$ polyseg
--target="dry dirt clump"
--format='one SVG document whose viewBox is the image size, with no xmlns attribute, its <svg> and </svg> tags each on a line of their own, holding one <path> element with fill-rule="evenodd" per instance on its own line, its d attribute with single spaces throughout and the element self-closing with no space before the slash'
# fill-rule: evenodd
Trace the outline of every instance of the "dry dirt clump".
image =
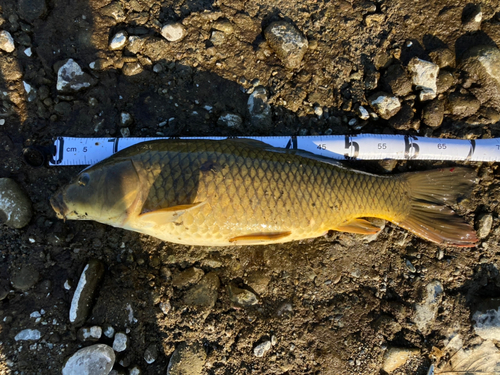
<svg viewBox="0 0 500 375">
<path fill-rule="evenodd" d="M 112 0 L 2 0 L 0 6 L 0 179 L 9 178 L 23 198 L 14 207 L 27 215 L 20 225 L 0 224 L 0 374 L 59 374 L 83 358 L 93 374 L 104 374 L 113 364 L 112 374 L 427 374 L 432 364 L 434 372 L 474 370 L 477 357 L 499 355 L 490 338 L 499 330 L 500 298 L 498 200 L 500 188 L 496 163 L 468 164 L 478 172 L 478 184 L 472 194 L 453 208 L 479 231 L 481 240 L 476 248 L 438 247 L 386 222 L 380 235 L 368 237 L 337 233 L 313 240 L 279 245 L 227 248 L 182 247 L 92 222 L 67 222 L 57 219 L 48 201 L 50 195 L 79 171 L 82 167 L 46 167 L 42 160 L 30 160 L 38 169 L 23 161 L 23 149 L 28 146 L 49 147 L 52 137 L 303 135 L 370 133 L 474 139 L 500 137 L 500 3 L 485 0 L 472 4 L 461 0 L 415 1 L 391 0 L 371 1 Z M 457 165 L 451 162 L 352 163 L 352 167 L 375 173 L 394 173 Z M 82 281 L 86 266 L 97 261 L 103 266 L 102 280 Z M 78 319 L 70 319 L 70 309 L 82 303 L 79 312 Z M 1 221 L 13 206 L 0 208 Z"/>
</svg>

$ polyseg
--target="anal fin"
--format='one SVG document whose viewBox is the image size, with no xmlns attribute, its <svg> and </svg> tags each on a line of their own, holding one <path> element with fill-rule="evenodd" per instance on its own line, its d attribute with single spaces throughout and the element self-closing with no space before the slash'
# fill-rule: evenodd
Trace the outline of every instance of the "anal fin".
<svg viewBox="0 0 500 375">
<path fill-rule="evenodd" d="M 334 230 L 345 232 L 359 234 L 364 234 L 366 235 L 375 234 L 380 231 L 381 228 L 378 227 L 366 220 L 358 218 L 356 218 L 336 228 Z"/>
<path fill-rule="evenodd" d="M 285 232 L 272 232 L 254 233 L 246 235 L 234 237 L 229 239 L 229 242 L 234 243 L 238 245 L 249 245 L 263 243 L 263 242 L 278 241 L 292 234 L 289 230 Z"/>
</svg>

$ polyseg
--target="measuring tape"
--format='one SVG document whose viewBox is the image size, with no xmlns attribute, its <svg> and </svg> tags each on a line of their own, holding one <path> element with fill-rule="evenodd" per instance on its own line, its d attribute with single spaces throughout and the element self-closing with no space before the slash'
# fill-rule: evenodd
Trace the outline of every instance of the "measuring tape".
<svg viewBox="0 0 500 375">
<path fill-rule="evenodd" d="M 384 159 L 405 160 L 439 160 L 462 161 L 478 161 L 495 162 L 500 161 L 500 138 L 471 140 L 455 139 L 446 139 L 412 136 L 394 135 L 362 134 L 358 135 L 289 136 L 239 137 L 261 141 L 275 147 L 290 149 L 298 149 L 311 152 L 315 154 L 339 160 L 380 160 Z M 108 157 L 121 150 L 141 142 L 159 139 L 173 139 L 164 137 L 149 138 L 145 137 L 110 138 L 89 138 L 57 137 L 53 144 L 49 165 L 58 166 L 92 165 Z M 175 139 L 201 139 L 222 140 L 228 137 L 175 137 Z"/>
</svg>

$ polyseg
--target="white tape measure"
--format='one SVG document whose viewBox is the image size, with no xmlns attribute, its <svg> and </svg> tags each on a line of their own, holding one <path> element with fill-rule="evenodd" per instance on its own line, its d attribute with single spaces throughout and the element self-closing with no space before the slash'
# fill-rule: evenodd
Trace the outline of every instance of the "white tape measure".
<svg viewBox="0 0 500 375">
<path fill-rule="evenodd" d="M 426 137 L 395 135 L 361 134 L 362 135 L 296 136 L 241 137 L 261 141 L 275 147 L 305 150 L 323 156 L 339 160 L 380 160 L 384 159 L 405 160 L 439 160 L 462 161 L 482 161 L 493 162 L 500 161 L 500 138 L 471 140 L 430 138 Z M 166 137 L 147 138 L 143 137 L 113 138 L 87 138 L 59 137 L 54 140 L 49 166 L 89 165 L 94 164 L 106 158 L 123 149 L 138 143 L 158 139 L 170 139 Z M 228 137 L 174 137 L 178 139 L 203 139 L 222 140 Z"/>
</svg>

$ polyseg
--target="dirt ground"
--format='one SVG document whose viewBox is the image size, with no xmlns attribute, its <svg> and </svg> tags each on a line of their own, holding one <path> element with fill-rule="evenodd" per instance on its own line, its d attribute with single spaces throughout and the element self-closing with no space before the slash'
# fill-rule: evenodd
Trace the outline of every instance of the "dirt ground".
<svg viewBox="0 0 500 375">
<path fill-rule="evenodd" d="M 129 348 L 117 354 L 116 370 L 125 372 L 137 365 L 142 374 L 165 374 L 174 349 L 182 342 L 201 344 L 207 355 L 202 374 L 383 374 L 384 355 L 390 347 L 419 349 L 417 353 L 393 374 L 426 374 L 430 366 L 448 360 L 444 350 L 451 337 L 459 335 L 466 347 L 481 341 L 472 328 L 471 316 L 476 306 L 489 298 L 500 297 L 498 199 L 500 191 L 497 164 L 469 163 L 481 177 L 471 197 L 454 208 L 470 223 L 478 225 L 480 214 L 493 214 L 492 230 L 473 248 L 439 247 L 387 222 L 379 237 L 367 239 L 359 235 L 333 233 L 318 239 L 279 245 L 212 248 L 179 246 L 93 222 L 58 221 L 47 200 L 82 167 L 32 167 L 23 161 L 22 148 L 32 145 L 48 146 L 54 136 L 122 136 L 121 112 L 129 113 L 134 121 L 126 126 L 134 136 L 274 135 L 373 133 L 424 135 L 451 138 L 500 137 L 500 121 L 477 125 L 445 114 L 442 126 L 431 128 L 420 121 L 423 107 L 413 92 L 403 99 L 413 107 L 412 127 L 398 128 L 388 120 L 371 120 L 355 131 L 347 124 L 360 104 L 368 107 L 367 98 L 381 87 L 385 70 L 394 61 L 406 66 L 414 55 L 430 61 L 429 52 L 447 46 L 457 59 L 473 44 L 500 45 L 500 3 L 481 0 L 482 22 L 478 30 L 469 30 L 464 22 L 471 4 L 461 0 L 416 1 L 388 0 L 378 2 L 305 0 L 165 0 L 0 0 L 0 29 L 10 31 L 17 48 L 11 53 L 0 51 L 1 118 L 6 120 L 0 128 L 0 177 L 12 177 L 26 191 L 33 204 L 33 219 L 21 230 L 0 226 L 0 282 L 6 296 L 0 301 L 0 374 L 59 374 L 66 359 L 82 347 L 93 344 L 77 338 L 78 328 L 69 323 L 69 305 L 81 272 L 89 259 L 100 259 L 106 269 L 85 327 L 110 325 L 129 337 Z M 298 69 L 288 70 L 264 42 L 263 31 L 272 21 L 284 19 L 297 27 L 308 39 L 309 47 Z M 190 284 L 176 285 L 171 281 L 192 267 L 215 273 L 221 282 L 214 307 L 194 307 L 185 301 Z M 91 88 L 64 95 L 56 90 L 57 68 L 70 57 L 95 81 Z M 254 83 L 267 88 L 273 123 L 263 127 L 252 122 L 246 104 Z M 444 286 L 436 317 L 422 330 L 416 323 L 416 307 L 425 297 L 426 285 L 437 280 Z M 137 51 L 109 49 L 112 36 L 122 30 L 146 40 Z M 12 274 L 28 265 L 39 273 L 38 281 L 26 292 L 11 287 Z M 188 35 L 180 42 L 169 42 L 160 35 L 160 27 L 168 21 L 181 21 Z M 239 307 L 228 292 L 232 284 L 254 292 L 259 303 Z M 428 169 L 453 162 L 398 162 L 393 173 Z M 13 338 L 25 328 L 39 329 L 43 337 L 35 342 L 17 341 Z M 227 20 L 232 27 L 222 41 L 211 39 L 216 21 Z M 225 113 L 239 114 L 244 122 L 238 129 L 217 121 Z M 352 163 L 355 168 L 376 173 L 384 173 L 378 162 Z M 153 364 L 146 364 L 143 353 L 152 343 L 159 349 Z M 261 358 L 254 355 L 254 347 L 272 338 L 273 345 Z M 123 64 L 140 62 L 141 73 L 128 76 Z M 445 95 L 463 82 L 455 63 L 449 68 L 457 80 Z M 89 64 L 98 60 L 104 62 L 100 70 L 90 69 Z M 169 302 L 171 307 L 166 315 L 159 306 Z M 39 321 L 29 315 L 44 310 Z M 112 340 L 104 336 L 97 342 L 111 344 Z M 324 115 L 315 114 L 315 107 L 322 107 Z M 34 89 L 26 93 L 24 81 Z M 368 77 L 380 77 L 375 85 Z"/>
</svg>

